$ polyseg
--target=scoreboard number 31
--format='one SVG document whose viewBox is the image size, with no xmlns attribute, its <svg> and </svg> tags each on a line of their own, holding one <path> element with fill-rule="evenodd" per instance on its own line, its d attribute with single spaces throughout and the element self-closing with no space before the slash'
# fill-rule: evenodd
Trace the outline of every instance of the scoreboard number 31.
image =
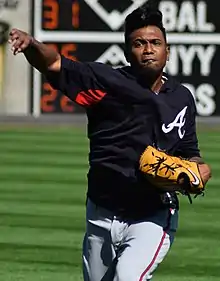
<svg viewBox="0 0 220 281">
<path fill-rule="evenodd" d="M 62 10 L 69 11 L 71 11 L 71 17 L 70 15 L 71 20 L 71 24 L 74 30 L 79 28 L 79 20 L 80 8 L 79 3 L 77 0 L 73 1 L 70 1 L 66 0 L 65 1 L 66 3 L 67 4 L 62 3 L 62 6 L 60 2 L 65 0 L 63 0 L 43 0 L 42 23 L 43 29 L 48 30 L 59 30 L 60 24 L 61 19 L 65 19 L 62 16 Z"/>
</svg>

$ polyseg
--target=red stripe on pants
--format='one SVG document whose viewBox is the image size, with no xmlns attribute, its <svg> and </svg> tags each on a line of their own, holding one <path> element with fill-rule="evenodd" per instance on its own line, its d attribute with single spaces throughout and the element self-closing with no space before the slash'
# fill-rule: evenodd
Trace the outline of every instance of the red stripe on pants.
<svg viewBox="0 0 220 281">
<path fill-rule="evenodd" d="M 143 279 L 149 270 L 150 270 L 154 263 L 161 249 L 166 236 L 166 232 L 164 232 L 162 238 L 158 247 L 152 260 L 150 263 L 141 275 L 139 281 L 143 281 Z"/>
</svg>

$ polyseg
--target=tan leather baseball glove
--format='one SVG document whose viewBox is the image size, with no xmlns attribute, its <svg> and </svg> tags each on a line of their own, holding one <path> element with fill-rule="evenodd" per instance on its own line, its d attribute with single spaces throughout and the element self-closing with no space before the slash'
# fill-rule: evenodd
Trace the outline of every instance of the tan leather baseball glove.
<svg viewBox="0 0 220 281">
<path fill-rule="evenodd" d="M 207 174 L 204 165 L 208 167 L 208 164 L 198 164 L 194 162 L 182 159 L 178 157 L 171 156 L 162 151 L 157 150 L 151 146 L 148 146 L 141 156 L 140 159 L 139 166 L 140 170 L 144 173 L 150 182 L 163 190 L 168 191 L 178 191 L 184 194 L 194 194 L 198 195 L 204 192 L 205 185 L 209 178 L 210 178 L 210 174 Z"/>
</svg>

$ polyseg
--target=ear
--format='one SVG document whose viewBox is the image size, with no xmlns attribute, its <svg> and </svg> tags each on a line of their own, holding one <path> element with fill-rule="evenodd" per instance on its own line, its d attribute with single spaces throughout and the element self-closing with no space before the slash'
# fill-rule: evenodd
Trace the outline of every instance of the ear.
<svg viewBox="0 0 220 281">
<path fill-rule="evenodd" d="M 167 61 L 169 61 L 170 53 L 170 46 L 168 44 L 166 48 L 167 57 Z"/>
</svg>

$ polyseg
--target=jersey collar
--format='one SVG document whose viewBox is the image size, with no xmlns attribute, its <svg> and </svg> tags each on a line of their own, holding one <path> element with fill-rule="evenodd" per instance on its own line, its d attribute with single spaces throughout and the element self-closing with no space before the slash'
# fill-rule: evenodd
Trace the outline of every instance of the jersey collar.
<svg viewBox="0 0 220 281">
<path fill-rule="evenodd" d="M 164 82 L 164 83 L 161 88 L 160 91 L 160 93 L 165 93 L 173 91 L 178 85 L 179 84 L 176 80 L 166 73 L 164 71 L 162 78 Z"/>
</svg>

